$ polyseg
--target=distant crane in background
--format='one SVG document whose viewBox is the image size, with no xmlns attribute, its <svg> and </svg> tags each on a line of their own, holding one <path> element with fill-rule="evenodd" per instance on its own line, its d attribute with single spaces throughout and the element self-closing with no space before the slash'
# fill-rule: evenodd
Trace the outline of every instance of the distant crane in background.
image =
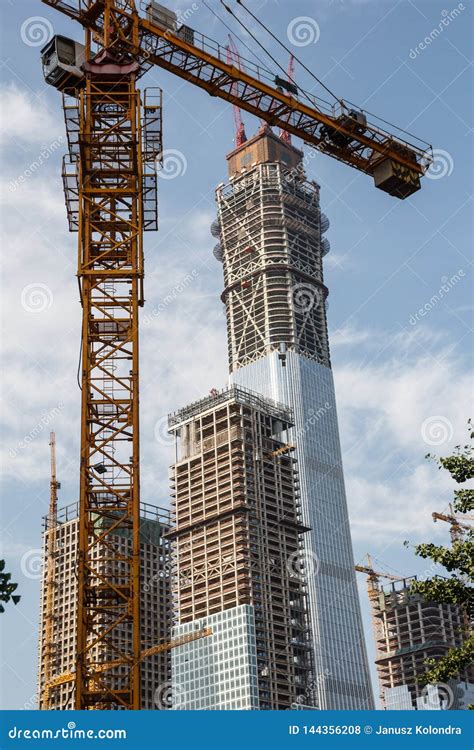
<svg viewBox="0 0 474 750">
<path fill-rule="evenodd" d="M 372 557 L 367 553 L 367 565 L 355 565 L 355 571 L 367 574 L 367 582 L 368 596 L 371 607 L 372 628 L 374 633 L 377 649 L 381 638 L 383 637 L 383 627 L 377 614 L 379 610 L 378 605 L 378 601 L 380 593 L 380 578 L 384 578 L 388 580 L 397 581 L 402 580 L 404 576 L 399 576 L 384 572 L 376 571 L 373 566 Z"/>
<path fill-rule="evenodd" d="M 398 576 L 391 574 L 374 570 L 372 559 L 369 553 L 367 553 L 367 565 L 355 565 L 355 570 L 358 572 L 364 572 L 367 576 L 367 582 L 369 599 L 371 600 L 378 595 L 379 587 L 379 579 L 383 578 L 395 581 L 401 580 L 404 576 Z"/>
<path fill-rule="evenodd" d="M 470 515 L 463 515 L 457 516 L 455 514 L 451 504 L 449 506 L 450 513 L 446 514 L 435 512 L 432 513 L 433 522 L 440 520 L 450 524 L 450 534 L 452 543 L 463 540 L 464 532 L 467 531 L 472 530 L 472 525 L 464 523 L 460 518 L 467 520 L 474 520 L 474 516 Z"/>
<path fill-rule="evenodd" d="M 46 549 L 45 598 L 44 621 L 44 650 L 42 656 L 44 668 L 44 683 L 50 683 L 57 667 L 58 651 L 58 644 L 55 637 L 55 592 L 57 584 L 56 579 L 57 533 L 57 523 L 58 491 L 62 484 L 57 480 L 56 467 L 56 439 L 55 432 L 51 432 L 49 441 L 51 470 L 50 479 L 50 496 L 49 509 L 45 527 Z"/>
<path fill-rule="evenodd" d="M 372 177 L 377 188 L 403 200 L 420 189 L 420 179 L 432 161 L 432 147 L 420 141 L 409 142 L 405 131 L 369 122 L 366 113 L 339 100 L 333 106 L 268 70 L 248 62 L 243 69 L 222 45 L 186 26 L 178 26 L 176 15 L 154 1 L 146 5 L 146 17 L 140 17 L 134 0 L 41 0 L 80 24 L 85 28 L 85 45 L 58 34 L 41 50 L 45 81 L 62 91 L 69 150 L 62 165 L 69 229 L 78 233 L 78 276 L 83 312 L 80 381 L 82 395 L 79 509 L 78 593 L 75 686 L 75 709 L 139 709 L 141 688 L 140 587 L 139 309 L 144 303 L 144 271 L 143 232 L 157 230 L 157 166 L 162 154 L 161 121 L 161 92 L 146 90 L 142 98 L 136 81 L 155 65 L 303 140 L 308 145 Z M 111 538 L 119 532 L 131 536 L 131 554 L 123 556 Z M 236 119 L 237 137 L 242 140 L 245 132 Z M 124 646 L 124 628 L 131 638 Z M 108 652 L 117 656 L 107 663 Z M 100 671 L 100 689 L 96 688 Z"/>
</svg>

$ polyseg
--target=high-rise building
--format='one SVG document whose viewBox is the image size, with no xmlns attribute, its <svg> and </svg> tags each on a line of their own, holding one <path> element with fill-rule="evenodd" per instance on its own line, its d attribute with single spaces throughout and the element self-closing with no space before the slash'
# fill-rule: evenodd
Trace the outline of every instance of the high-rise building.
<svg viewBox="0 0 474 750">
<path fill-rule="evenodd" d="M 43 566 L 39 652 L 39 706 L 44 709 L 44 671 L 43 656 L 46 648 L 50 648 L 53 659 L 52 665 L 55 676 L 64 675 L 74 672 L 76 660 L 77 567 L 78 545 L 78 504 L 74 503 L 61 509 L 57 514 L 56 535 L 53 644 L 46 644 L 45 609 L 45 581 L 46 565 Z M 141 637 L 143 649 L 169 640 L 171 628 L 170 618 L 171 604 L 169 543 L 166 534 L 170 526 L 170 511 L 142 502 L 140 524 L 141 546 Z M 169 709 L 170 691 L 170 654 L 166 652 L 149 657 L 142 661 L 141 672 L 142 689 L 141 700 L 143 709 Z M 62 710 L 74 708 L 74 682 L 68 681 L 50 689 L 49 708 Z M 117 534 L 108 536 L 108 543 L 113 542 L 117 550 L 126 557 L 131 552 L 131 540 L 121 529 Z M 93 651 L 97 661 L 113 660 L 115 649 L 127 644 L 130 639 L 130 630 L 125 624 L 122 632 L 123 642 L 118 643 L 116 638 L 110 645 L 110 650 L 106 655 Z M 50 518 L 44 517 L 43 552 L 45 560 L 48 536 L 51 532 Z M 106 547 L 96 549 L 99 570 L 108 564 Z"/>
<path fill-rule="evenodd" d="M 169 425 L 177 440 L 176 462 L 172 468 L 174 525 L 172 530 L 174 566 L 173 591 L 177 623 L 173 630 L 173 638 L 210 626 L 213 634 L 172 650 L 173 709 L 215 710 L 244 709 L 289 709 L 294 705 L 313 705 L 310 633 L 307 610 L 305 576 L 300 563 L 302 538 L 307 531 L 301 520 L 298 497 L 298 482 L 293 449 L 287 439 L 293 416 L 288 408 L 234 385 L 179 410 L 169 417 Z"/>
<path fill-rule="evenodd" d="M 308 579 L 318 704 L 321 709 L 372 709 L 373 702 L 355 574 L 344 482 L 333 379 L 330 363 L 326 314 L 327 289 L 323 279 L 323 256 L 329 251 L 329 241 L 323 236 L 330 223 L 320 209 L 318 185 L 305 178 L 303 153 L 268 130 L 262 128 L 259 133 L 228 155 L 229 182 L 217 188 L 218 217 L 211 230 L 219 240 L 214 250 L 215 257 L 223 262 L 225 288 L 221 297 L 226 306 L 230 381 L 290 406 L 294 413 L 294 423 L 289 439 L 295 445 L 299 468 L 301 502 L 303 523 L 311 529 L 304 539 L 306 557 L 312 563 L 317 555 L 318 569 Z"/>
<path fill-rule="evenodd" d="M 469 624 L 466 612 L 457 605 L 427 601 L 420 595 L 410 591 L 410 583 L 417 577 L 411 577 L 380 586 L 376 581 L 370 594 L 376 651 L 376 661 L 382 706 L 388 710 L 429 710 L 464 709 L 474 701 L 474 668 L 470 667 L 446 684 L 423 686 L 417 679 L 426 672 L 426 659 L 441 658 L 452 648 L 461 646 L 465 639 Z"/>
</svg>

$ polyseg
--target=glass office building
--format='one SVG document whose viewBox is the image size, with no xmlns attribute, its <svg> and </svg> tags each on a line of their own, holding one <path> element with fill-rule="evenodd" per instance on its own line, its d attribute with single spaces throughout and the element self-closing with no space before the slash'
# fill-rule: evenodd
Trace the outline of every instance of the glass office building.
<svg viewBox="0 0 474 750">
<path fill-rule="evenodd" d="M 253 605 L 241 605 L 195 621 L 182 624 L 174 628 L 172 637 L 178 637 L 192 632 L 197 629 L 212 627 L 212 635 L 172 649 L 173 701 L 173 710 L 258 710 L 259 706 L 254 611 Z"/>
</svg>

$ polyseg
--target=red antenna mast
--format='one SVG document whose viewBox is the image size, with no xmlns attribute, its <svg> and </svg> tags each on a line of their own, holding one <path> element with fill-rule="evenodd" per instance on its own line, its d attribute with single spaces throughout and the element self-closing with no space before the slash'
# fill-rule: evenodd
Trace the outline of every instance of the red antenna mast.
<svg viewBox="0 0 474 750">
<path fill-rule="evenodd" d="M 233 104 L 233 109 L 235 125 L 235 143 L 236 147 L 241 146 L 247 139 L 245 128 L 242 118 L 240 109 L 237 104 Z M 241 68 L 241 64 L 240 55 L 232 36 L 229 33 L 228 38 L 229 42 L 226 48 L 227 52 L 227 63 L 231 65 L 236 65 L 236 67 Z M 235 82 L 232 86 L 233 89 L 236 88 Z M 233 90 L 232 93 L 236 93 Z"/>
<path fill-rule="evenodd" d="M 289 83 L 294 83 L 294 71 L 295 59 L 293 54 L 291 53 L 287 70 L 287 75 Z M 287 131 L 281 129 L 279 135 L 279 136 L 286 144 L 291 144 L 291 134 Z"/>
</svg>

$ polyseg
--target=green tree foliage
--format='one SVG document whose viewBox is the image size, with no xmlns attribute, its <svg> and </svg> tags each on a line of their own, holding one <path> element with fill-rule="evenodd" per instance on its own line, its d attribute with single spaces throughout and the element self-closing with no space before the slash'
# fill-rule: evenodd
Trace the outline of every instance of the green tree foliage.
<svg viewBox="0 0 474 750">
<path fill-rule="evenodd" d="M 11 600 L 16 606 L 22 597 L 13 593 L 17 588 L 19 584 L 11 582 L 11 573 L 5 573 L 5 561 L 0 559 L 0 613 L 4 613 L 4 608 L 3 603 L 7 603 Z"/>
<path fill-rule="evenodd" d="M 442 565 L 450 575 L 445 577 L 435 576 L 430 579 L 412 582 L 411 591 L 418 593 L 426 600 L 461 605 L 468 614 L 473 602 L 474 564 L 474 532 L 469 530 L 454 540 L 450 546 L 443 546 L 427 543 L 417 545 L 414 550 L 418 556 Z M 426 661 L 427 671 L 419 680 L 423 685 L 445 682 L 456 675 L 474 661 L 474 632 L 466 617 L 465 641 L 461 647 L 450 649 L 441 659 L 430 659 Z M 468 427 L 470 443 L 462 446 L 456 446 L 452 455 L 440 458 L 428 454 L 427 458 L 435 460 L 439 468 L 447 471 L 458 485 L 474 478 L 474 431 L 469 419 Z M 462 524 L 462 517 L 474 509 L 474 490 L 470 489 L 455 490 L 452 511 Z"/>
</svg>

